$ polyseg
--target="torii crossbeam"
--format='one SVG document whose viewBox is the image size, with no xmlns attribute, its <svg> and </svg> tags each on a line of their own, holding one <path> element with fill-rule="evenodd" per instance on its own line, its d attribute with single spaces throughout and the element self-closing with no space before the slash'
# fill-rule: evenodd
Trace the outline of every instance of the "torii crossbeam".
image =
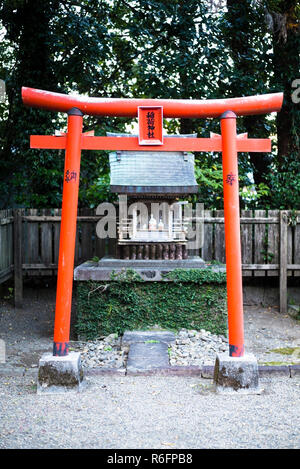
<svg viewBox="0 0 300 469">
<path fill-rule="evenodd" d="M 271 152 L 271 143 L 270 139 L 248 139 L 246 134 L 236 135 L 236 120 L 237 116 L 271 113 L 280 111 L 283 99 L 283 93 L 269 94 L 258 96 L 201 101 L 197 100 L 129 99 L 91 98 L 79 96 L 71 96 L 23 87 L 22 98 L 25 105 L 68 114 L 68 132 L 59 136 L 31 136 L 30 142 L 31 148 L 54 149 L 65 149 L 65 160 L 62 207 L 57 287 L 54 335 L 53 355 L 60 356 L 68 355 L 73 276 L 81 150 L 98 150 L 191 151 L 222 152 L 223 174 L 227 289 L 229 348 L 229 355 L 233 357 L 244 356 L 243 298 L 242 289 L 238 170 L 237 152 Z M 88 133 L 82 133 L 83 114 L 99 116 L 139 117 L 139 137 L 95 137 Z M 162 118 L 221 118 L 221 135 L 211 134 L 211 138 L 170 138 L 162 136 Z"/>
</svg>

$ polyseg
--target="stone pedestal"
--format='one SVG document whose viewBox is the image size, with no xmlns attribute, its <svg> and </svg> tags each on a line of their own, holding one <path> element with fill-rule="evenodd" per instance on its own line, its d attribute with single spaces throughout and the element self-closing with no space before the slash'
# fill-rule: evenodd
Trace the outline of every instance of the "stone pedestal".
<svg viewBox="0 0 300 469">
<path fill-rule="evenodd" d="M 261 391 L 258 386 L 258 378 L 259 376 L 257 360 L 253 354 L 244 355 L 243 357 L 232 357 L 227 354 L 229 353 L 217 354 L 214 371 L 214 378 L 215 390 L 220 393 L 234 393 L 239 392 L 251 394 L 259 394 Z"/>
<path fill-rule="evenodd" d="M 41 358 L 39 362 L 37 389 L 37 394 L 52 393 L 59 393 L 72 391 L 79 392 L 81 391 L 83 384 L 83 371 L 79 352 L 71 352 L 66 356 L 61 357 L 57 356 L 54 356 L 50 353 L 45 353 Z"/>
<path fill-rule="evenodd" d="M 125 269 L 133 269 L 141 276 L 144 281 L 169 281 L 163 275 L 176 269 L 202 269 L 209 268 L 217 272 L 226 272 L 225 266 L 211 266 L 206 264 L 199 256 L 191 259 L 169 260 L 169 252 L 164 252 L 162 245 L 159 245 L 160 254 L 163 258 L 162 260 L 142 259 L 141 254 L 139 251 L 140 246 L 137 247 L 136 255 L 136 259 L 119 259 L 107 257 L 103 257 L 98 263 L 90 261 L 88 261 L 76 267 L 74 271 L 74 280 L 81 281 L 111 281 L 111 274 L 121 272 Z"/>
</svg>

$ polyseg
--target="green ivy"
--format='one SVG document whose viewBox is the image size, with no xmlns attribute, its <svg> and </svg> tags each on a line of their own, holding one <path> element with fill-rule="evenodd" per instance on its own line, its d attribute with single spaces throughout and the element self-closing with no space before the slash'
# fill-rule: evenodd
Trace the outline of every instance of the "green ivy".
<svg viewBox="0 0 300 469">
<path fill-rule="evenodd" d="M 217 284 L 226 282 L 226 274 L 221 271 L 216 271 L 212 269 L 208 269 L 202 268 L 204 269 L 175 269 L 162 276 L 175 282 L 187 282 L 196 283 L 200 285 L 207 283 L 215 283 Z"/>
<path fill-rule="evenodd" d="M 75 326 L 77 333 L 81 338 L 94 339 L 100 336 L 115 333 L 121 334 L 126 330 L 142 329 L 157 325 L 167 329 L 177 330 L 181 328 L 204 329 L 216 334 L 227 334 L 226 294 L 225 274 L 208 269 L 178 269 L 165 275 L 167 281 L 155 282 L 145 282 L 135 272 L 128 269 L 120 274 L 113 274 L 111 282 L 79 282 L 77 290 L 77 317 Z"/>
</svg>

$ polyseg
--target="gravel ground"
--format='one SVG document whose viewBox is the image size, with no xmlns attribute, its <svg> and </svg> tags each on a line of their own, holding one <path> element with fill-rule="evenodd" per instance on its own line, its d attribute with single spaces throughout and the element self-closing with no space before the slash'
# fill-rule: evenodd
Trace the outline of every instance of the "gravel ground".
<svg viewBox="0 0 300 469">
<path fill-rule="evenodd" d="M 88 386 L 83 393 L 74 395 L 36 395 L 34 381 L 30 376 L 22 377 L 0 378 L 0 401 L 1 425 L 0 448 L 70 448 L 137 449 L 151 448 L 178 449 L 210 449 L 214 448 L 231 449 L 299 449 L 300 445 L 299 377 L 263 379 L 260 383 L 266 391 L 260 395 L 216 395 L 211 389 L 211 381 L 196 378 L 154 377 L 89 377 Z"/>
<path fill-rule="evenodd" d="M 36 366 L 42 353 L 51 349 L 52 341 L 55 295 L 53 288 L 41 290 L 26 289 L 23 310 L 15 310 L 9 300 L 0 303 L 0 338 L 5 339 L 7 350 L 7 362 L 0 366 L 0 448 L 93 448 L 122 449 L 163 448 L 167 450 L 201 448 L 231 448 L 299 449 L 300 445 L 300 374 L 291 378 L 272 375 L 260 379 L 260 386 L 265 390 L 259 395 L 219 395 L 214 393 L 211 380 L 194 377 L 172 377 L 88 376 L 86 389 L 81 394 L 66 394 L 53 396 L 36 394 Z M 245 342 L 246 350 L 255 354 L 260 362 L 294 362 L 298 357 L 271 352 L 273 349 L 287 347 L 296 348 L 300 346 L 300 323 L 287 316 L 280 315 L 275 308 L 245 307 Z"/>
</svg>

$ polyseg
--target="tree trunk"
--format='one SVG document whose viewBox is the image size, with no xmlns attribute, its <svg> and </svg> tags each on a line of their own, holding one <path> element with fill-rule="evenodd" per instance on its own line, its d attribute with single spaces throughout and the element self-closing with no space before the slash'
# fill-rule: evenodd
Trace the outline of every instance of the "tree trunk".
<svg viewBox="0 0 300 469">
<path fill-rule="evenodd" d="M 253 24 L 250 23 L 253 21 L 252 13 L 253 7 L 251 0 L 246 0 L 242 2 L 236 2 L 236 0 L 227 0 L 227 5 L 228 11 L 226 14 L 227 23 L 226 34 L 226 41 L 230 49 L 230 54 L 234 63 L 234 67 L 229 87 L 231 93 L 234 97 L 253 94 L 260 94 L 256 88 L 255 73 L 258 73 L 256 61 L 257 57 L 253 56 L 252 45 L 254 39 Z M 249 157 L 253 174 L 253 178 L 256 185 L 266 182 L 271 161 L 270 155 L 263 153 L 249 153 Z M 249 138 L 265 138 L 269 137 L 269 133 L 264 126 L 266 120 L 265 116 L 248 116 L 243 119 L 244 126 L 249 135 Z M 245 92 L 245 82 L 248 82 L 249 92 Z"/>
<path fill-rule="evenodd" d="M 292 94 L 294 90 L 292 87 L 292 83 L 295 78 L 299 78 L 300 60 L 300 48 L 299 31 L 292 29 L 287 29 L 287 37 L 285 42 L 280 34 L 280 30 L 276 28 L 273 34 L 273 59 L 274 81 L 280 91 L 284 91 L 284 100 L 282 110 L 278 113 L 276 119 L 278 144 L 277 142 L 278 154 L 278 169 L 282 171 L 285 162 L 285 170 L 287 170 L 289 157 L 293 159 L 298 156 L 299 161 L 300 159 L 299 127 L 300 121 L 299 104 L 292 102 Z"/>
</svg>

